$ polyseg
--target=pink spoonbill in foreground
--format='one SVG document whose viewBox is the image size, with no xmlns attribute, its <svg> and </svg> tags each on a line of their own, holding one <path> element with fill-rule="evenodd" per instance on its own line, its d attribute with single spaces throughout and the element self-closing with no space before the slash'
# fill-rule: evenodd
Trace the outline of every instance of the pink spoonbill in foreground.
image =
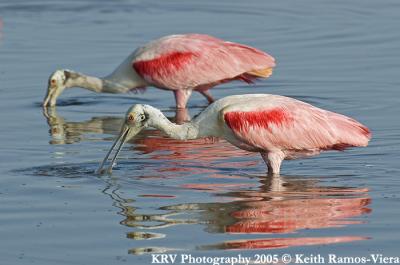
<svg viewBox="0 0 400 265">
<path fill-rule="evenodd" d="M 321 109 L 304 102 L 291 98 L 277 95 L 259 94 L 229 96 L 218 100 L 210 105 L 199 115 L 189 122 L 179 125 L 172 123 L 164 116 L 160 110 L 148 105 L 137 104 L 132 106 L 127 112 L 124 124 L 121 129 L 120 135 L 116 140 L 97 170 L 99 174 L 104 172 L 103 168 L 115 146 L 120 142 L 118 147 L 107 171 L 110 174 L 115 161 L 124 143 L 145 128 L 152 127 L 160 130 L 172 138 L 183 140 L 207 137 L 216 137 L 223 138 L 238 148 L 253 152 L 259 152 L 267 165 L 269 174 L 279 174 L 282 161 L 286 159 L 294 159 L 316 155 L 325 150 L 343 150 L 350 147 L 356 147 L 367 146 L 371 136 L 369 129 L 355 120 L 340 114 Z"/>
<path fill-rule="evenodd" d="M 222 40 L 211 36 L 199 34 L 188 34 L 184 35 L 171 35 L 152 41 L 137 49 L 117 67 L 113 73 L 103 78 L 89 76 L 69 70 L 57 70 L 49 78 L 47 94 L 42 106 L 55 106 L 57 98 L 66 88 L 81 87 L 99 93 L 125 93 L 150 86 L 174 92 L 177 108 L 185 108 L 188 100 L 193 90 L 204 95 L 211 104 L 214 100 L 208 90 L 216 85 L 234 80 L 239 80 L 249 83 L 258 78 L 266 78 L 270 76 L 275 65 L 275 61 L 273 57 L 264 52 L 249 46 Z"/>
</svg>

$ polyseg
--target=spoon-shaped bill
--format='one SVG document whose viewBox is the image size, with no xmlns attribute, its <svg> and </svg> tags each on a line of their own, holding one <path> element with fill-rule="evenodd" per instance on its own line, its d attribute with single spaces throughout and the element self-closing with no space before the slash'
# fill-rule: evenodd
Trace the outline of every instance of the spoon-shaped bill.
<svg viewBox="0 0 400 265">
<path fill-rule="evenodd" d="M 110 174 L 112 173 L 112 169 L 114 165 L 116 159 L 126 140 L 130 130 L 129 127 L 123 135 L 119 145 L 116 151 L 114 156 L 111 161 L 111 162 L 107 171 L 108 174 Z"/>
<path fill-rule="evenodd" d="M 101 174 L 105 172 L 109 173 L 109 175 L 112 171 L 112 167 L 114 166 L 114 162 L 116 161 L 117 157 L 125 142 L 133 137 L 141 131 L 141 128 L 131 127 L 124 125 L 122 129 L 120 134 L 113 144 L 98 168 L 95 173 L 97 174 Z M 104 171 L 103 168 L 113 150 L 114 150 L 118 143 L 119 141 L 120 143 L 117 149 L 113 158 L 112 158 L 110 166 L 108 167 L 107 171 Z"/>
<path fill-rule="evenodd" d="M 117 144 L 120 140 L 127 132 L 130 129 L 127 127 L 123 129 L 120 134 L 114 142 L 113 144 L 100 164 L 98 169 L 97 169 L 95 173 L 98 174 L 102 174 L 103 172 L 102 170 L 111 153 L 114 149 Z"/>
<path fill-rule="evenodd" d="M 53 97 L 54 91 L 49 89 L 48 88 L 47 93 L 42 105 L 43 107 L 47 107 L 49 105 L 50 99 Z"/>
</svg>

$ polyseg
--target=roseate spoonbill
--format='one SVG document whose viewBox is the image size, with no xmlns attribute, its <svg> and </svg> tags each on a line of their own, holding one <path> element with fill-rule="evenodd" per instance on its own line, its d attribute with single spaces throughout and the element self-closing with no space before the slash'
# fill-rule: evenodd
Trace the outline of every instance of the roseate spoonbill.
<svg viewBox="0 0 400 265">
<path fill-rule="evenodd" d="M 293 159 L 315 155 L 325 150 L 343 150 L 349 147 L 367 146 L 371 136 L 369 129 L 353 119 L 346 116 L 321 109 L 304 102 L 284 96 L 263 94 L 232 95 L 221 99 L 208 106 L 204 111 L 190 122 L 179 125 L 172 123 L 164 116 L 160 110 L 148 105 L 137 104 L 132 106 L 127 112 L 124 124 L 121 129 L 120 135 L 114 143 L 96 172 L 103 173 L 102 169 L 110 154 L 116 145 L 120 141 L 119 145 L 108 169 L 109 173 L 124 142 L 134 136 L 146 127 L 154 127 L 164 132 L 170 137 L 182 140 L 193 139 L 212 136 L 223 138 L 237 147 L 248 151 L 259 152 L 267 165 L 269 174 L 279 174 L 281 163 L 284 159 Z"/>
<path fill-rule="evenodd" d="M 208 90 L 219 84 L 234 80 L 239 80 L 250 83 L 257 78 L 266 78 L 270 76 L 275 65 L 275 59 L 266 53 L 252 47 L 219 39 L 211 36 L 199 34 L 187 34 L 183 35 L 171 35 L 153 41 L 137 49 L 117 67 L 113 73 L 103 78 L 89 76 L 69 70 L 56 70 L 49 78 L 47 94 L 42 106 L 54 106 L 58 97 L 66 88 L 81 87 L 99 93 L 124 93 L 149 86 L 154 86 L 161 89 L 174 91 L 177 108 L 185 108 L 188 100 L 193 90 L 197 91 L 207 98 L 210 103 L 214 101 Z"/>
</svg>

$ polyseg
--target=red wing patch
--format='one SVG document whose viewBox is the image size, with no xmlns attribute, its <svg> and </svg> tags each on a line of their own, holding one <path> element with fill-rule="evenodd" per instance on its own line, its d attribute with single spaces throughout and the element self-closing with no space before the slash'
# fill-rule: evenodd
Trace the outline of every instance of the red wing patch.
<svg viewBox="0 0 400 265">
<path fill-rule="evenodd" d="M 152 77 L 156 77 L 167 76 L 173 74 L 179 70 L 192 60 L 197 54 L 190 52 L 174 52 L 172 53 L 166 54 L 159 57 L 151 60 L 141 61 L 137 61 L 133 63 L 133 67 L 137 73 L 143 77 L 147 76 Z"/>
<path fill-rule="evenodd" d="M 271 131 L 271 125 L 282 126 L 280 125 L 291 123 L 293 119 L 288 112 L 280 108 L 275 108 L 275 109 L 264 111 L 254 111 L 244 112 L 238 111 L 232 112 L 228 112 L 224 114 L 224 118 L 227 124 L 232 130 L 237 131 L 247 132 L 251 127 L 256 127 L 265 128 Z"/>
</svg>

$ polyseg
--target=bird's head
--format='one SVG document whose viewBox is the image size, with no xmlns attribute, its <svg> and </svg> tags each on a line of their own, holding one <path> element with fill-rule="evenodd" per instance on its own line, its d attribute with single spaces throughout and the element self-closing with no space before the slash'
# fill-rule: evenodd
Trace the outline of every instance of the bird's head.
<svg viewBox="0 0 400 265">
<path fill-rule="evenodd" d="M 43 104 L 44 107 L 49 106 L 54 106 L 56 105 L 56 101 L 58 97 L 63 91 L 67 86 L 66 85 L 71 73 L 67 70 L 58 70 L 51 74 L 49 78 L 48 83 L 47 93 L 45 98 Z"/>
<path fill-rule="evenodd" d="M 108 169 L 108 173 L 111 173 L 112 168 L 115 161 L 124 143 L 128 141 L 135 136 L 141 131 L 145 128 L 150 127 L 154 115 L 159 115 L 160 111 L 148 105 L 136 104 L 129 108 L 126 114 L 125 118 L 124 123 L 121 128 L 120 134 L 106 155 L 100 166 L 97 171 L 98 174 L 102 174 L 104 165 L 111 153 L 117 145 L 118 142 L 121 142 L 117 148 L 113 158 L 112 157 L 111 163 Z"/>
<path fill-rule="evenodd" d="M 128 110 L 125 116 L 125 121 L 123 126 L 122 127 L 121 132 L 125 130 L 128 130 L 126 140 L 127 141 L 139 133 L 140 131 L 149 126 L 149 122 L 151 118 L 151 111 L 149 111 L 150 106 L 146 105 L 138 104 L 136 104 L 131 107 Z"/>
</svg>

